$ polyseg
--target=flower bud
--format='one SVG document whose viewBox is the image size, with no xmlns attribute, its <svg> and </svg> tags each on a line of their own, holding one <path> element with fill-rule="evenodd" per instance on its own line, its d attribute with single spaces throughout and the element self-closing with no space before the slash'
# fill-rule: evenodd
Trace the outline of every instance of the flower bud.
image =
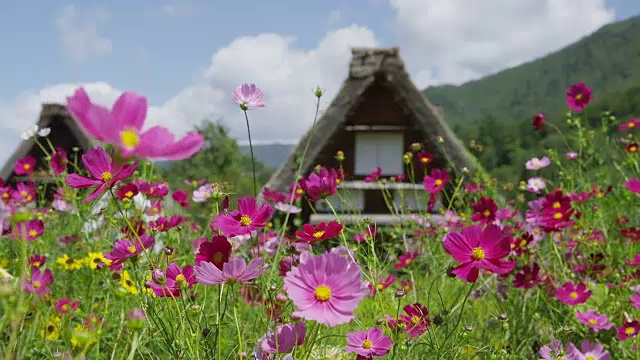
<svg viewBox="0 0 640 360">
<path fill-rule="evenodd" d="M 160 269 L 155 269 L 154 271 L 153 269 L 152 276 L 153 282 L 159 285 L 163 285 L 165 282 L 165 276 L 164 272 Z"/>
</svg>

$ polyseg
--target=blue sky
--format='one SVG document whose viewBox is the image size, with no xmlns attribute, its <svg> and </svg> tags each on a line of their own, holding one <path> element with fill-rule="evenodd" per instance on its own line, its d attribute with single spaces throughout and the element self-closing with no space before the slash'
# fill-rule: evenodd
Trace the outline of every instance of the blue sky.
<svg viewBox="0 0 640 360">
<path fill-rule="evenodd" d="M 443 83 L 461 83 L 541 56 L 570 44 L 607 23 L 640 13 L 640 0 L 484 0 L 480 2 L 465 0 L 420 0 L 234 1 L 176 0 L 104 1 L 88 0 L 80 2 L 22 0 L 5 5 L 0 13 L 0 47 L 4 49 L 0 64 L 5 71 L 0 82 L 0 147 L 5 154 L 17 141 L 17 134 L 34 122 L 42 101 L 63 101 L 77 86 L 84 85 L 94 99 L 108 105 L 124 90 L 132 90 L 147 96 L 150 104 L 149 123 L 164 125 L 178 133 L 186 131 L 206 117 L 221 118 L 239 141 L 244 139 L 244 124 L 229 95 L 235 86 L 243 82 L 255 82 L 266 92 L 267 108 L 252 115 L 258 141 L 296 141 L 311 123 L 313 108 L 312 88 L 319 85 L 327 90 L 327 98 L 333 96 L 345 77 L 351 46 L 399 46 L 411 76 L 419 87 Z"/>
</svg>

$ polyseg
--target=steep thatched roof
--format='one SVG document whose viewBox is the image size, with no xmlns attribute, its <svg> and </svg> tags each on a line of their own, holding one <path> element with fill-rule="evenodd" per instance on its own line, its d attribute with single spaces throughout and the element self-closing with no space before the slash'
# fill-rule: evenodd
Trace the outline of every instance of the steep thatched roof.
<svg viewBox="0 0 640 360">
<path fill-rule="evenodd" d="M 59 146 L 58 141 L 66 144 L 77 144 L 83 153 L 92 148 L 98 143 L 87 134 L 67 110 L 66 106 L 60 104 L 44 103 L 37 123 L 38 128 L 51 128 L 51 132 L 49 138 L 57 148 Z M 37 147 L 34 139 L 23 140 L 4 165 L 0 171 L 0 177 L 8 181 L 14 174 L 14 168 L 16 161 L 34 152 L 39 155 L 42 155 L 42 151 Z M 64 149 L 69 152 L 72 149 Z"/>
<path fill-rule="evenodd" d="M 442 119 L 443 110 L 434 106 L 414 85 L 405 69 L 405 65 L 399 54 L 399 49 L 395 47 L 386 49 L 364 48 L 352 48 L 352 58 L 349 68 L 349 74 L 335 98 L 315 125 L 301 140 L 288 159 L 272 176 L 265 187 L 285 192 L 294 181 L 295 174 L 290 170 L 296 167 L 296 156 L 302 154 L 307 143 L 310 140 L 302 168 L 302 175 L 308 174 L 315 165 L 314 161 L 333 135 L 344 126 L 348 114 L 360 101 L 366 90 L 377 83 L 382 82 L 390 89 L 398 102 L 411 114 L 428 143 L 436 143 L 439 135 L 446 141 L 435 154 L 460 167 L 466 167 L 471 170 L 478 169 L 477 161 L 464 147 Z"/>
</svg>

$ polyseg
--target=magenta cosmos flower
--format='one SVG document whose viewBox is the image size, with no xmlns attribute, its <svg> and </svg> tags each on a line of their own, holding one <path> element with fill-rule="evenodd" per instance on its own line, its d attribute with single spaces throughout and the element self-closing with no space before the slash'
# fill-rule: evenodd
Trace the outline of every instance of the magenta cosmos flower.
<svg viewBox="0 0 640 360">
<path fill-rule="evenodd" d="M 213 237 L 210 241 L 206 240 L 206 239 L 199 244 L 198 251 L 195 257 L 195 264 L 199 266 L 202 261 L 211 263 L 221 270 L 222 270 L 224 263 L 228 262 L 232 251 L 232 245 L 225 236 L 218 235 Z"/>
<path fill-rule="evenodd" d="M 531 170 L 538 170 L 546 167 L 550 165 L 551 162 L 549 158 L 545 156 L 545 157 L 540 158 L 535 158 L 535 157 L 527 161 L 525 165 L 526 169 Z"/>
<path fill-rule="evenodd" d="M 243 83 L 234 90 L 232 94 L 234 100 L 240 107 L 244 111 L 253 109 L 264 108 L 265 105 L 263 91 L 254 84 Z"/>
<path fill-rule="evenodd" d="M 91 102 L 85 90 L 81 87 L 75 91 L 74 95 L 67 98 L 68 109 L 88 133 L 103 142 L 116 145 L 121 151 L 122 156 L 126 157 L 135 156 L 142 158 L 153 159 L 179 160 L 188 158 L 200 150 L 204 144 L 204 136 L 194 131 L 176 142 L 173 134 L 166 128 L 158 126 L 151 127 L 145 131 L 142 130 L 147 113 L 147 99 L 137 93 L 128 91 L 121 94 L 114 104 L 111 110 Z"/>
<path fill-rule="evenodd" d="M 17 239 L 23 240 L 34 241 L 42 235 L 44 231 L 44 221 L 36 219 L 26 221 L 17 223 L 14 227 L 13 232 L 13 236 Z"/>
<path fill-rule="evenodd" d="M 335 221 L 332 221 L 328 224 L 321 222 L 314 227 L 313 225 L 309 224 L 304 224 L 301 230 L 295 231 L 298 238 L 298 241 L 312 243 L 331 238 L 338 236 L 341 232 L 343 228 L 343 225 Z"/>
<path fill-rule="evenodd" d="M 19 176 L 23 176 L 31 174 L 35 168 L 37 161 L 35 157 L 29 155 L 20 159 L 16 163 L 14 169 L 15 174 Z"/>
<path fill-rule="evenodd" d="M 579 82 L 569 87 L 566 93 L 566 101 L 569 108 L 574 111 L 581 111 L 589 104 L 592 99 L 592 90 L 588 87 L 583 82 Z"/>
<path fill-rule="evenodd" d="M 618 129 L 620 131 L 626 131 L 634 129 L 640 127 L 640 119 L 636 118 L 633 118 L 619 126 Z"/>
<path fill-rule="evenodd" d="M 588 300 L 592 293 L 592 291 L 588 291 L 585 284 L 581 283 L 576 286 L 573 282 L 566 282 L 563 286 L 556 289 L 556 298 L 563 303 L 569 305 L 573 306 L 584 303 Z"/>
<path fill-rule="evenodd" d="M 338 174 L 335 169 L 327 170 L 326 168 L 322 168 L 317 172 L 311 173 L 302 183 L 304 190 L 312 201 L 316 201 L 336 194 L 339 181 Z"/>
<path fill-rule="evenodd" d="M 296 307 L 293 315 L 317 322 L 331 327 L 351 321 L 354 317 L 353 312 L 357 307 L 359 303 L 368 293 L 368 283 L 361 281 L 360 267 L 354 263 L 350 263 L 347 259 L 336 253 L 327 252 L 316 256 L 306 253 L 301 254 L 300 264 L 289 271 L 284 279 L 285 291 Z"/>
<path fill-rule="evenodd" d="M 248 235 L 255 231 L 266 227 L 274 211 L 273 207 L 267 203 L 263 203 L 259 208 L 257 201 L 254 197 L 244 197 L 238 200 L 238 209 L 228 214 L 220 214 L 213 220 L 213 225 L 227 236 L 232 237 L 243 235 Z"/>
<path fill-rule="evenodd" d="M 483 229 L 479 226 L 469 226 L 462 229 L 461 232 L 449 232 L 445 237 L 443 245 L 446 251 L 451 254 L 454 260 L 462 264 L 453 269 L 452 273 L 458 277 L 468 282 L 475 282 L 479 274 L 479 269 L 484 269 L 496 274 L 505 274 L 510 272 L 515 267 L 515 261 L 507 261 L 503 259 L 510 253 L 510 245 L 512 241 L 512 235 L 507 231 L 502 229 L 496 225 L 490 224 Z"/>
<path fill-rule="evenodd" d="M 576 316 L 580 322 L 586 325 L 590 328 L 595 332 L 602 330 L 607 330 L 613 327 L 615 324 L 608 322 L 608 317 L 604 314 L 599 314 L 593 310 L 588 310 L 585 312 L 577 311 Z"/>
<path fill-rule="evenodd" d="M 280 326 L 278 326 L 275 333 L 271 330 L 260 340 L 258 345 L 260 348 L 257 353 L 261 351 L 263 355 L 282 354 L 290 352 L 296 346 L 304 344 L 306 336 L 306 326 L 304 322 L 298 322 L 296 323 L 290 323 Z M 262 360 L 262 357 L 256 357 Z"/>
<path fill-rule="evenodd" d="M 86 177 L 73 173 L 68 175 L 65 182 L 71 187 L 76 188 L 84 188 L 97 187 L 87 198 L 82 201 L 86 202 L 92 200 L 114 186 L 117 182 L 128 178 L 133 174 L 137 167 L 138 163 L 136 162 L 132 165 L 125 164 L 121 165 L 115 164 L 101 147 L 97 147 L 82 155 L 82 161 L 86 170 L 89 172 L 90 177 Z"/>
<path fill-rule="evenodd" d="M 185 290 L 192 287 L 196 281 L 193 266 L 187 264 L 182 270 L 176 263 L 171 263 L 166 270 L 166 277 L 155 278 L 147 282 L 148 285 L 158 297 L 179 297 L 181 293 L 181 290 Z"/>
<path fill-rule="evenodd" d="M 370 359 L 376 356 L 383 356 L 389 353 L 390 349 L 393 344 L 390 338 L 384 335 L 383 330 L 373 327 L 365 331 L 358 331 L 346 334 L 347 344 L 345 347 L 346 351 L 348 352 L 357 354 L 359 358 Z"/>
<path fill-rule="evenodd" d="M 41 296 L 51 293 L 49 286 L 53 281 L 53 275 L 50 269 L 42 269 L 35 266 L 31 268 L 31 275 L 30 279 L 24 281 L 21 288 L 25 291 L 35 293 Z"/>
<path fill-rule="evenodd" d="M 258 258 L 254 259 L 247 265 L 244 259 L 240 257 L 235 257 L 224 263 L 221 270 L 212 263 L 204 261 L 199 264 L 195 269 L 197 282 L 204 285 L 215 285 L 225 283 L 233 284 L 234 283 L 239 283 L 243 284 L 254 280 L 266 270 L 266 265 L 262 266 L 263 258 Z"/>
<path fill-rule="evenodd" d="M 426 190 L 430 193 L 435 193 L 443 189 L 450 181 L 450 177 L 446 169 L 434 169 L 431 171 L 431 175 L 425 177 L 423 183 Z"/>
<path fill-rule="evenodd" d="M 112 261 L 109 269 L 115 270 L 119 269 L 122 263 L 129 258 L 134 257 L 141 253 L 146 249 L 150 248 L 155 242 L 154 238 L 146 234 L 139 237 L 139 242 L 136 238 L 133 242 L 127 239 L 116 241 L 114 248 L 111 252 L 104 255 L 105 258 Z"/>
<path fill-rule="evenodd" d="M 623 184 L 629 191 L 636 193 L 640 193 L 640 179 L 638 178 L 633 178 Z"/>
<path fill-rule="evenodd" d="M 49 164 L 54 174 L 57 175 L 61 174 L 67 170 L 67 164 L 68 160 L 66 151 L 61 148 L 57 148 L 55 152 L 51 155 L 51 159 Z"/>
<path fill-rule="evenodd" d="M 617 328 L 617 335 L 616 335 L 619 340 L 623 341 L 632 337 L 636 336 L 640 330 L 640 322 L 633 320 L 635 321 L 625 321 L 625 324 Z"/>
</svg>

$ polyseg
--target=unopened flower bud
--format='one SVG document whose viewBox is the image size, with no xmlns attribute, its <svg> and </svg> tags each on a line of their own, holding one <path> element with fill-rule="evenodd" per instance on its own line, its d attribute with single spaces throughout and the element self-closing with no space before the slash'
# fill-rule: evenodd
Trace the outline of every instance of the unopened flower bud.
<svg viewBox="0 0 640 360">
<path fill-rule="evenodd" d="M 336 160 L 340 162 L 344 161 L 344 152 L 342 151 L 337 151 L 335 158 Z"/>
<path fill-rule="evenodd" d="M 394 296 L 397 298 L 401 298 L 405 296 L 406 296 L 406 292 L 403 290 L 399 290 L 395 292 Z"/>
<path fill-rule="evenodd" d="M 287 302 L 288 300 L 287 296 L 281 293 L 277 293 L 275 297 L 277 301 L 282 302 Z"/>
<path fill-rule="evenodd" d="M 314 94 L 317 98 L 321 98 L 322 97 L 324 92 L 323 89 L 318 86 L 318 88 L 317 86 L 314 92 Z"/>
<path fill-rule="evenodd" d="M 469 332 L 473 331 L 473 327 L 469 325 L 470 326 L 466 326 L 465 325 L 464 330 Z"/>
<path fill-rule="evenodd" d="M 417 152 L 421 150 L 422 149 L 422 145 L 420 143 L 416 142 L 417 143 L 412 143 L 410 146 L 411 150 Z"/>
<path fill-rule="evenodd" d="M 175 250 L 173 249 L 175 248 L 170 247 L 166 246 L 168 247 L 165 247 L 165 255 L 167 255 L 168 256 L 173 254 Z"/>
<path fill-rule="evenodd" d="M 410 339 L 409 339 L 405 341 L 405 343 L 407 346 L 411 346 L 413 343 L 414 342 Z"/>
<path fill-rule="evenodd" d="M 202 330 L 202 334 L 204 337 L 208 336 L 209 332 L 210 334 L 210 330 L 209 328 L 205 328 Z"/>
<path fill-rule="evenodd" d="M 508 318 L 507 314 L 501 314 L 496 317 L 500 320 L 504 321 L 505 320 Z"/>
<path fill-rule="evenodd" d="M 386 323 L 388 321 L 384 318 L 379 318 L 376 320 L 376 324 L 378 325 L 382 325 Z"/>
<path fill-rule="evenodd" d="M 165 276 L 164 272 L 160 269 L 154 269 L 152 273 L 152 278 L 155 284 L 161 285 L 165 283 Z"/>
</svg>

